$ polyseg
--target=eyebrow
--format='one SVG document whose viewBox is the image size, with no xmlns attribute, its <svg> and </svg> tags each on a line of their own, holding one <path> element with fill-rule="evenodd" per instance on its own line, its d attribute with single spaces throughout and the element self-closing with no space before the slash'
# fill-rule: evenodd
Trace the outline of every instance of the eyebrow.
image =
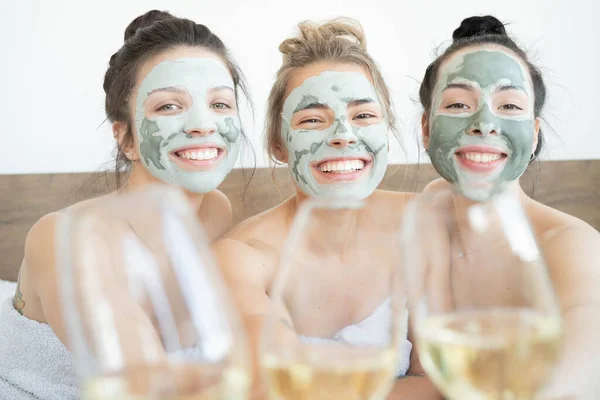
<svg viewBox="0 0 600 400">
<path fill-rule="evenodd" d="M 475 89 L 472 85 L 464 83 L 449 83 L 444 89 L 445 92 L 445 90 L 454 88 L 463 89 L 471 92 L 475 91 Z"/>
<path fill-rule="evenodd" d="M 234 89 L 231 87 L 226 85 L 223 85 L 219 86 L 209 89 L 209 92 L 214 92 L 223 90 L 227 90 L 233 92 L 234 92 Z"/>
<path fill-rule="evenodd" d="M 188 92 L 185 88 L 176 86 L 172 86 L 168 87 L 158 88 L 149 92 L 148 95 L 149 96 L 154 93 L 159 92 L 183 93 L 188 93 Z M 232 87 L 225 85 L 221 85 L 223 86 L 219 86 L 209 89 L 209 92 L 215 92 L 223 90 L 226 90 L 234 92 L 234 90 Z"/>
<path fill-rule="evenodd" d="M 152 95 L 153 93 L 162 92 L 168 92 L 183 93 L 187 93 L 187 89 L 186 91 L 184 88 L 172 86 L 171 87 L 167 87 L 159 88 L 153 90 L 148 93 L 148 96 Z"/>
<path fill-rule="evenodd" d="M 314 102 L 307 105 L 299 105 L 294 111 L 294 113 L 304 110 L 311 109 L 326 109 L 331 108 L 326 104 L 315 102 Z"/>
<path fill-rule="evenodd" d="M 521 85 L 517 85 L 511 84 L 509 85 L 503 85 L 497 88 L 495 91 L 498 92 L 510 90 L 518 90 L 525 91 L 525 87 Z"/>
<path fill-rule="evenodd" d="M 365 104 L 374 103 L 374 100 L 370 98 L 364 98 L 360 99 L 354 99 L 346 102 L 348 107 L 352 107 L 359 106 Z"/>
</svg>

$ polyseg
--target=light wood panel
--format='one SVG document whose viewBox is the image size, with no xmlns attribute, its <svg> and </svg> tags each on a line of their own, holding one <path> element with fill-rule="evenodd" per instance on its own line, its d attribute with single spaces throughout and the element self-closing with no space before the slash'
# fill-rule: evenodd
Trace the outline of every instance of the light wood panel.
<svg viewBox="0 0 600 400">
<path fill-rule="evenodd" d="M 79 201 L 106 193 L 114 188 L 113 174 L 94 173 L 0 175 L 0 279 L 15 280 L 21 262 L 25 237 L 30 228 L 41 216 Z M 531 165 L 522 179 L 522 187 L 536 200 L 582 219 L 600 230 L 600 160 L 542 162 Z M 234 218 L 237 222 L 274 206 L 294 193 L 287 168 L 263 168 L 256 170 L 250 184 L 245 187 L 252 170 L 234 170 L 219 188 L 230 198 L 234 211 Z M 381 187 L 390 190 L 418 192 L 429 182 L 438 176 L 430 164 L 390 166 Z"/>
</svg>

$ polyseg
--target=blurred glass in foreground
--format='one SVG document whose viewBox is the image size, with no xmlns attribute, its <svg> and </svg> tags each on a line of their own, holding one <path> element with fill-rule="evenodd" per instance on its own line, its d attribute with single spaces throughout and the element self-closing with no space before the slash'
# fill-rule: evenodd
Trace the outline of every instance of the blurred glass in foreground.
<svg viewBox="0 0 600 400">
<path fill-rule="evenodd" d="M 547 270 L 517 195 L 505 191 L 497 193 L 486 202 L 475 202 L 452 190 L 441 190 L 424 196 L 412 203 L 406 210 L 404 238 L 404 252 L 406 279 L 410 308 L 417 338 L 417 347 L 422 365 L 438 388 L 451 400 L 531 400 L 550 376 L 559 354 L 562 328 L 557 301 Z"/>
<path fill-rule="evenodd" d="M 59 229 L 60 288 L 70 351 L 74 354 L 85 400 L 120 399 L 216 399 L 239 400 L 246 399 L 249 384 L 246 342 L 242 326 L 216 267 L 207 240 L 195 214 L 180 191 L 166 186 L 156 186 L 143 191 L 122 195 L 112 195 L 96 201 L 93 206 L 77 208 L 65 214 Z"/>
<path fill-rule="evenodd" d="M 262 363 L 272 399 L 283 400 L 383 400 L 390 390 L 395 377 L 407 373 L 411 345 L 407 340 L 407 319 L 408 315 L 400 265 L 400 222 L 389 216 L 385 209 L 369 206 L 365 201 L 318 197 L 303 203 L 295 219 L 281 258 L 278 274 L 269 295 L 272 302 L 263 333 Z"/>
</svg>

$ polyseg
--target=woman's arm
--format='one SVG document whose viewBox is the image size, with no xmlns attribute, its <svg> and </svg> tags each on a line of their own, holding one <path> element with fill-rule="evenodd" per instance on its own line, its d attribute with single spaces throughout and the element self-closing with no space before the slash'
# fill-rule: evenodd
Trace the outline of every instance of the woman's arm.
<svg viewBox="0 0 600 400">
<path fill-rule="evenodd" d="M 73 317 L 65 314 L 65 309 L 61 301 L 59 282 L 61 278 L 57 264 L 56 243 L 56 228 L 63 214 L 59 212 L 50 214 L 40 219 L 31 229 L 26 239 L 24 260 L 22 266 L 18 288 L 14 303 L 16 309 L 26 317 L 49 325 L 62 343 L 68 348 L 70 347 L 64 319 Z M 129 362 L 146 361 L 143 356 L 152 348 L 157 357 L 154 361 L 159 361 L 163 359 L 164 353 L 160 340 L 149 317 L 139 305 L 124 292 L 115 291 L 115 297 L 107 300 L 114 306 L 114 325 L 119 332 L 124 332 L 119 336 L 124 359 Z M 129 333 L 145 331 L 147 339 L 143 344 L 143 352 L 137 336 Z M 102 261 L 98 260 L 97 265 L 102 265 Z M 84 318 L 86 314 L 78 316 Z"/>
<path fill-rule="evenodd" d="M 267 315 L 270 311 L 272 303 L 266 292 L 277 265 L 277 257 L 273 251 L 263 250 L 234 239 L 225 238 L 217 241 L 213 247 L 218 263 L 245 324 L 249 341 L 253 365 L 253 380 L 252 399 L 263 399 L 266 395 L 266 389 L 262 380 L 260 361 L 260 350 L 263 326 Z M 289 328 L 292 324 L 290 316 L 282 309 L 280 317 L 282 323 L 275 326 L 278 331 L 273 334 L 290 336 L 290 340 L 296 340 L 296 334 Z"/>
<path fill-rule="evenodd" d="M 26 317 L 40 322 L 49 324 L 58 338 L 66 345 L 67 343 L 64 322 L 59 299 L 55 244 L 55 232 L 60 213 L 51 213 L 41 218 L 31 229 L 26 237 L 23 262 L 20 269 L 17 290 L 13 304 L 16 310 Z"/>
<path fill-rule="evenodd" d="M 575 400 L 600 399 L 600 234 L 588 225 L 582 224 L 567 228 L 542 240 L 540 244 L 558 297 L 563 317 L 564 329 L 562 354 L 554 374 L 545 391 L 548 399 L 575 395 Z"/>
</svg>

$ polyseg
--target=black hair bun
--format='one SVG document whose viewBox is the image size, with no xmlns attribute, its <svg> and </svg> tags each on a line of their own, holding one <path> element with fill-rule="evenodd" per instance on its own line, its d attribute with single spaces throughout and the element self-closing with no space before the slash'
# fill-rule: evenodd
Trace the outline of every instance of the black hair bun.
<svg viewBox="0 0 600 400">
<path fill-rule="evenodd" d="M 143 28 L 149 26 L 158 21 L 167 19 L 175 17 L 166 11 L 152 10 L 135 18 L 127 27 L 124 34 L 124 41 L 135 35 L 139 28 Z"/>
<path fill-rule="evenodd" d="M 485 35 L 502 35 L 506 36 L 507 34 L 503 23 L 493 16 L 488 15 L 486 16 L 475 16 L 464 19 L 461 24 L 453 33 L 453 40 L 456 40 Z"/>
</svg>

